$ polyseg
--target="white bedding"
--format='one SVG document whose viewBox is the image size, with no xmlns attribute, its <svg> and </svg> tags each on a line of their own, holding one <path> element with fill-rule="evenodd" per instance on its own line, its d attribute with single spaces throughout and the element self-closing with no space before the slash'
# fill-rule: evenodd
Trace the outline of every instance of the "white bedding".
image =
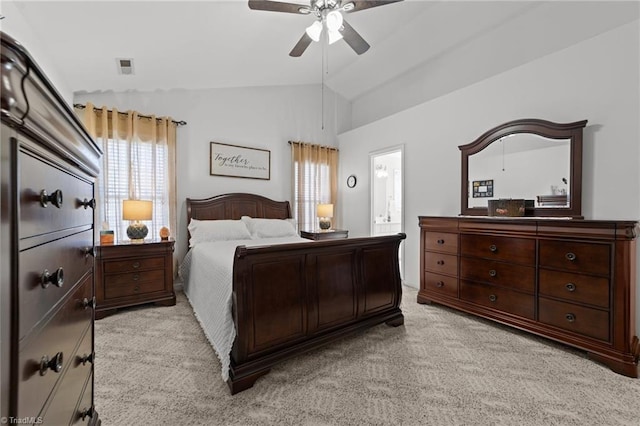
<svg viewBox="0 0 640 426">
<path fill-rule="evenodd" d="M 295 236 L 259 239 L 220 241 L 200 243 L 189 250 L 178 272 L 184 283 L 184 291 L 205 334 L 219 357 L 222 369 L 221 373 L 223 380 L 227 381 L 230 363 L 230 354 L 236 333 L 231 312 L 233 268 L 234 255 L 236 247 L 240 245 L 251 246 L 257 246 L 312 241 Z"/>
</svg>

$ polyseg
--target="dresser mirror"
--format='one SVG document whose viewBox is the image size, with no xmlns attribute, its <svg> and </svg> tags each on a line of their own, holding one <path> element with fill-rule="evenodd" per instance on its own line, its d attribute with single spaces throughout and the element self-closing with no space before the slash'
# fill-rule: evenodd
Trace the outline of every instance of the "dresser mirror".
<svg viewBox="0 0 640 426">
<path fill-rule="evenodd" d="M 532 201 L 532 205 L 527 208 L 526 216 L 542 217 L 547 216 L 581 218 L 582 170 L 582 133 L 587 120 L 571 123 L 557 123 L 536 119 L 522 119 L 508 122 L 491 129 L 469 144 L 460 146 L 462 163 L 461 172 L 461 215 L 483 216 L 488 214 L 488 199 L 523 199 Z"/>
</svg>

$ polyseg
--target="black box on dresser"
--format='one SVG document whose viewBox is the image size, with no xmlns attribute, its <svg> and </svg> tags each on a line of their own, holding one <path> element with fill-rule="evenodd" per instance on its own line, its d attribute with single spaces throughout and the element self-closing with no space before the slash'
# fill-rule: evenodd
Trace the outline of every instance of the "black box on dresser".
<svg viewBox="0 0 640 426">
<path fill-rule="evenodd" d="M 100 424 L 94 405 L 94 279 L 94 188 L 101 152 L 70 108 L 23 46 L 6 34 L 1 33 L 2 89 L 1 177 L 0 268 L 0 336 L 1 342 L 0 415 L 7 423 L 64 425 L 69 424 Z"/>
</svg>

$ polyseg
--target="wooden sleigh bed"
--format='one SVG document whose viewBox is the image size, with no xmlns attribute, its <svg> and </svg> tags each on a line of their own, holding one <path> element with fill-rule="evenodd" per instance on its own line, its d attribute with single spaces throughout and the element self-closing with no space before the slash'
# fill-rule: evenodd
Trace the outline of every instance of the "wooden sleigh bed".
<svg viewBox="0 0 640 426">
<path fill-rule="evenodd" d="M 288 358 L 384 322 L 391 326 L 400 326 L 405 322 L 400 306 L 402 292 L 397 250 L 405 234 L 369 237 L 250 247 L 236 246 L 233 262 L 232 314 L 236 334 L 231 353 L 228 384 L 232 394 L 248 389 L 274 365 Z M 239 219 L 243 216 L 258 218 L 279 219 L 292 218 L 289 202 L 281 202 L 251 194 L 225 194 L 206 199 L 187 199 L 187 211 L 188 223 L 193 219 L 204 220 Z"/>
</svg>

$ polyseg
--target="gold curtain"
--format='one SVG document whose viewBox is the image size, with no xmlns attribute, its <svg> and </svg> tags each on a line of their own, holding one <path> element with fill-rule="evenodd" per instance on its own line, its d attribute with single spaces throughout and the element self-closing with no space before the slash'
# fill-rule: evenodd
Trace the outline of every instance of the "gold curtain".
<svg viewBox="0 0 640 426">
<path fill-rule="evenodd" d="M 170 117 L 141 116 L 139 112 L 129 111 L 122 113 L 114 108 L 110 110 L 106 107 L 96 108 L 88 102 L 84 108 L 76 108 L 76 112 L 86 126 L 89 133 L 101 147 L 104 154 L 102 158 L 102 170 L 97 182 L 96 198 L 100 223 L 108 222 L 108 227 L 116 232 L 116 239 L 125 240 L 128 223 L 122 220 L 122 201 L 126 199 L 144 199 L 153 201 L 153 219 L 149 225 L 149 234 L 147 238 L 158 238 L 160 227 L 167 226 L 173 236 L 176 231 L 176 131 L 177 125 Z"/>
<path fill-rule="evenodd" d="M 338 152 L 336 148 L 301 142 L 290 142 L 292 157 L 292 185 L 293 215 L 297 222 L 299 230 L 313 230 L 318 228 L 316 210 L 319 203 L 329 203 L 334 204 L 334 216 L 331 222 L 334 229 L 339 222 L 338 211 L 336 204 L 337 198 Z"/>
</svg>

